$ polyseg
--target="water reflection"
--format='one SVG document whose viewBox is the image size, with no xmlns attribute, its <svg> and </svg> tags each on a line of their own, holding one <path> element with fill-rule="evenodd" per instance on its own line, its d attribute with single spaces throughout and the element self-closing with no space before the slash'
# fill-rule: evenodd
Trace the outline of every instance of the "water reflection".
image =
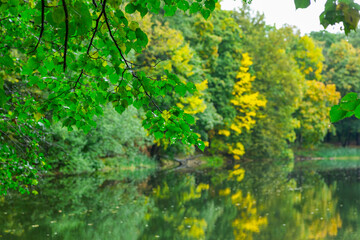
<svg viewBox="0 0 360 240">
<path fill-rule="evenodd" d="M 300 169 L 292 172 L 292 165 L 281 162 L 273 163 L 249 163 L 235 166 L 228 169 L 210 169 L 188 172 L 164 172 L 155 174 L 147 173 L 132 173 L 127 176 L 93 176 L 71 177 L 59 179 L 46 179 L 39 185 L 39 196 L 21 196 L 14 194 L 0 199 L 0 236 L 4 239 L 155 239 L 242 239 L 250 240 L 309 239 L 359 239 L 360 218 L 358 214 L 360 194 L 359 171 L 352 171 L 320 172 Z"/>
<path fill-rule="evenodd" d="M 252 234 L 261 232 L 259 228 L 267 224 L 267 218 L 260 216 L 257 212 L 256 201 L 248 191 L 245 195 L 241 190 L 242 186 L 241 182 L 244 178 L 245 170 L 236 165 L 232 170 L 219 172 L 213 172 L 199 175 L 195 174 L 168 174 L 154 180 L 155 186 L 150 198 L 154 201 L 154 207 L 149 213 L 149 226 L 145 231 L 143 237 L 145 239 L 152 235 L 161 239 L 252 239 Z"/>
</svg>

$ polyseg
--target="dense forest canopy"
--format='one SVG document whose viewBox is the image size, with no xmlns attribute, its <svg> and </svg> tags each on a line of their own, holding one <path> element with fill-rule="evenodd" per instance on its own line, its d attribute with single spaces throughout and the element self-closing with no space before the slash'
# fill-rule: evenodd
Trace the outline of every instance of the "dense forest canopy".
<svg viewBox="0 0 360 240">
<path fill-rule="evenodd" d="M 1 142 L 0 147 L 0 193 L 6 193 L 8 189 L 16 189 L 22 192 L 31 192 L 31 185 L 36 185 L 39 172 L 49 170 L 51 165 L 57 169 L 98 169 L 102 163 L 94 161 L 94 157 L 113 156 L 130 152 L 120 149 L 124 146 L 136 151 L 155 142 L 151 149 L 151 154 L 161 151 L 190 153 L 193 145 L 203 151 L 207 145 L 209 153 L 221 153 L 239 160 L 246 152 L 252 156 L 292 156 L 287 146 L 295 140 L 308 145 L 314 144 L 322 140 L 328 131 L 329 122 L 327 116 L 330 106 L 337 103 L 339 96 L 334 84 L 339 88 L 341 94 L 348 93 L 339 104 L 332 108 L 331 116 L 333 121 L 354 115 L 360 117 L 360 101 L 355 94 L 347 91 L 356 91 L 353 75 L 358 59 L 356 41 L 352 47 L 346 41 L 336 42 L 338 49 L 346 49 L 347 74 L 336 70 L 340 65 L 336 62 L 327 64 L 326 82 L 322 74 L 324 57 L 321 49 L 312 38 L 300 36 L 290 28 L 275 29 L 266 25 L 260 15 L 252 19 L 246 6 L 240 11 L 222 11 L 216 0 L 166 0 L 132 1 L 110 0 L 97 1 L 59 0 L 2 0 L 0 4 L 0 117 Z M 351 0 L 338 1 L 328 0 L 320 19 L 324 27 L 342 21 L 346 33 L 357 27 L 360 6 Z M 296 8 L 307 8 L 311 0 L 295 0 Z M 337 56 L 337 49 L 331 45 L 325 56 Z M 337 73 L 350 78 L 339 83 Z M 121 134 L 114 130 L 119 129 L 134 129 Z M 63 156 L 65 160 L 54 159 L 50 156 Z M 141 124 L 153 138 L 145 135 Z M 114 116 L 114 111 L 120 113 L 122 117 Z M 123 122 L 135 122 L 127 127 Z M 120 142 L 121 147 L 113 147 Z"/>
</svg>

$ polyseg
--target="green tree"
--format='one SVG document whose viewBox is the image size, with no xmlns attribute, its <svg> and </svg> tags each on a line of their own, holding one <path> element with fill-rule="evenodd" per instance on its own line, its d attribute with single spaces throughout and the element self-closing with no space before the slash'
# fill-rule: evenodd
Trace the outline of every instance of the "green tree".
<svg viewBox="0 0 360 240">
<path fill-rule="evenodd" d="M 294 141 L 296 137 L 295 130 L 298 126 L 298 122 L 292 115 L 296 110 L 301 99 L 301 92 L 304 85 L 304 77 L 300 71 L 291 49 L 293 43 L 297 37 L 289 27 L 278 29 L 272 27 L 266 26 L 262 16 L 257 16 L 251 20 L 249 9 L 245 7 L 238 12 L 233 12 L 233 17 L 241 28 L 244 36 L 243 43 L 244 49 L 249 52 L 253 59 L 253 69 L 256 79 L 253 83 L 253 87 L 254 91 L 261 93 L 267 101 L 266 107 L 259 112 L 259 116 L 264 116 L 258 120 L 245 146 L 249 155 L 256 157 L 292 157 L 292 153 L 288 148 L 288 143 Z"/>
<path fill-rule="evenodd" d="M 193 82 L 184 82 L 172 72 L 165 70 L 160 82 L 138 69 L 138 66 L 130 58 L 136 53 L 141 53 L 148 43 L 149 39 L 141 27 L 136 15 L 143 17 L 150 13 L 162 14 L 166 17 L 174 15 L 178 9 L 191 14 L 200 13 L 206 20 L 216 6 L 217 0 L 160 0 L 144 1 L 140 0 L 130 1 L 112 0 L 107 1 L 53 0 L 47 1 L 3 0 L 0 4 L 1 37 L 0 56 L 1 77 L 0 86 L 0 126 L 2 140 L 0 153 L 1 169 L 0 193 L 5 193 L 10 188 L 17 189 L 23 192 L 29 192 L 29 186 L 36 183 L 38 171 L 46 169 L 46 163 L 39 152 L 38 147 L 40 140 L 44 138 L 42 127 L 49 127 L 53 121 L 59 121 L 70 130 L 75 126 L 87 133 L 96 125 L 94 116 L 102 115 L 104 106 L 111 103 L 116 111 L 121 114 L 132 104 L 137 108 L 143 107 L 147 112 L 143 124 L 156 139 L 166 138 L 172 143 L 180 140 L 187 145 L 195 145 L 203 151 L 206 146 L 189 126 L 195 123 L 195 118 L 176 105 L 165 111 L 156 104 L 162 95 L 173 93 L 181 97 L 196 92 Z M 353 0 L 337 2 L 328 0 L 321 18 L 324 26 L 343 21 L 346 32 L 357 27 L 359 6 Z M 232 96 L 233 82 L 227 82 L 224 101 L 220 101 L 219 106 Z M 229 51 L 225 51 L 227 56 L 217 63 L 217 66 L 225 65 L 230 60 L 237 58 Z M 307 0 L 295 0 L 296 7 L 307 7 L 311 2 Z M 234 109 L 228 106 L 224 109 L 226 117 L 235 113 Z M 209 86 L 222 84 L 221 79 L 214 78 L 212 84 L 209 78 Z M 227 29 L 238 31 L 234 20 Z M 285 54 L 281 53 L 284 59 L 278 63 L 288 65 Z M 236 61 L 230 68 L 239 69 Z M 226 48 L 225 40 L 218 46 Z M 234 70 L 228 74 L 234 79 Z M 216 53 L 216 48 L 209 51 Z M 286 121 L 279 124 L 290 123 Z"/>
<path fill-rule="evenodd" d="M 305 36 L 296 41 L 293 47 L 294 56 L 301 72 L 304 76 L 306 81 L 303 87 L 302 98 L 294 115 L 299 121 L 299 127 L 297 130 L 297 141 L 301 144 L 308 146 L 311 146 L 318 143 L 323 140 L 331 125 L 328 116 L 329 111 L 332 105 L 337 104 L 340 97 L 340 93 L 336 91 L 336 87 L 335 84 L 329 84 L 325 85 L 322 81 L 324 81 L 322 73 L 324 57 L 322 53 L 322 49 L 316 45 L 314 41 L 309 36 Z"/>
<path fill-rule="evenodd" d="M 360 71 L 358 67 L 360 63 L 360 56 L 359 58 L 360 49 L 353 47 L 347 40 L 342 40 L 331 45 L 327 51 L 328 55 L 325 62 L 324 77 L 325 82 L 335 84 L 343 99 L 341 100 L 339 105 L 334 106 L 331 111 L 332 122 L 345 118 L 347 113 L 349 117 L 355 114 L 355 117 L 360 117 L 357 106 L 360 101 L 357 98 L 357 94 L 352 92 L 360 92 L 359 85 Z M 343 146 L 348 145 L 355 135 L 357 142 L 359 127 L 359 122 L 353 117 L 338 123 L 335 123 L 338 140 L 342 143 Z"/>
<path fill-rule="evenodd" d="M 1 146 L 1 193 L 6 193 L 8 188 L 18 189 L 25 192 L 29 191 L 28 186 L 36 182 L 37 172 L 43 164 L 37 149 L 38 137 L 30 132 L 39 124 L 48 127 L 51 121 L 59 121 L 71 131 L 74 125 L 86 133 L 97 124 L 93 118 L 103 113 L 102 107 L 111 102 L 117 112 L 123 113 L 130 104 L 138 108 L 143 107 L 148 110 L 143 124 L 157 139 L 163 137 L 173 140 L 182 139 L 184 143 L 197 145 L 200 149 L 204 149 L 204 145 L 189 127 L 180 127 L 194 123 L 194 118 L 176 106 L 168 110 L 169 116 L 165 120 L 155 99 L 169 92 L 175 92 L 180 95 L 195 91 L 194 84 L 183 84 L 178 77 L 169 71 L 164 72 L 164 78 L 168 81 L 158 81 L 137 70 L 135 64 L 129 60 L 129 54 L 142 51 L 148 43 L 148 38 L 131 15 L 137 13 L 144 17 L 149 11 L 158 14 L 161 7 L 165 12 L 165 16 L 171 16 L 179 9 L 193 13 L 200 12 L 207 19 L 215 6 L 215 0 L 206 0 L 202 2 L 144 1 L 137 1 L 121 4 L 121 1 L 104 1 L 100 3 L 96 1 L 29 1 L 16 0 L 0 2 L 2 45 L 0 49 L 2 75 L 6 75 L 6 81 L 2 76 L 0 86 L 1 120 L 2 137 L 6 140 Z M 12 135 L 7 132 L 13 121 L 18 134 Z M 25 149 L 25 154 L 21 155 L 20 149 Z M 29 139 L 23 140 L 26 135 Z"/>
</svg>

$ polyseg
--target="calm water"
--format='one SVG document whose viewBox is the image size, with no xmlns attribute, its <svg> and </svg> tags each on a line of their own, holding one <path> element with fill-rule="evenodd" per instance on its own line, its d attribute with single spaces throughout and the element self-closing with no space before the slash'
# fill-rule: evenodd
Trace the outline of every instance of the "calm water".
<svg viewBox="0 0 360 240">
<path fill-rule="evenodd" d="M 128 176 L 112 175 L 98 175 L 75 177 L 42 179 L 38 187 L 39 195 L 31 196 L 12 194 L 0 199 L 0 239 L 59 239 L 90 240 L 175 239 L 210 239 L 219 240 L 236 239 L 257 240 L 337 239 L 356 240 L 360 239 L 360 169 L 315 171 L 310 168 L 294 168 L 285 164 L 276 162 L 271 164 L 247 163 L 224 169 L 206 169 L 160 172 L 151 174 L 144 172 L 132 172 Z"/>
</svg>

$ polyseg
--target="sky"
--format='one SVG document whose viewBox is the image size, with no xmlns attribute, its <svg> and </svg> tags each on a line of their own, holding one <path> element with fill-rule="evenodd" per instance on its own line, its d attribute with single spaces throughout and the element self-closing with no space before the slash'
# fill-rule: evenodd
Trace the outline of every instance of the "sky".
<svg viewBox="0 0 360 240">
<path fill-rule="evenodd" d="M 300 30 L 302 34 L 310 33 L 312 31 L 318 31 L 325 29 L 320 24 L 319 16 L 323 11 L 326 0 L 315 0 L 317 1 L 311 0 L 311 4 L 308 8 L 304 9 L 300 9 L 296 10 L 295 7 L 294 0 L 253 0 L 249 7 L 254 11 L 259 11 L 260 13 L 264 13 L 266 23 L 270 25 L 276 25 L 276 27 L 280 27 L 285 24 L 295 26 Z M 241 5 L 242 0 L 223 0 L 221 3 L 221 8 L 225 10 L 232 10 L 237 7 Z M 334 33 L 341 32 L 340 27 L 343 26 L 338 24 L 337 26 L 328 26 L 326 30 Z M 355 2 L 360 4 L 360 0 L 355 0 Z"/>
</svg>

